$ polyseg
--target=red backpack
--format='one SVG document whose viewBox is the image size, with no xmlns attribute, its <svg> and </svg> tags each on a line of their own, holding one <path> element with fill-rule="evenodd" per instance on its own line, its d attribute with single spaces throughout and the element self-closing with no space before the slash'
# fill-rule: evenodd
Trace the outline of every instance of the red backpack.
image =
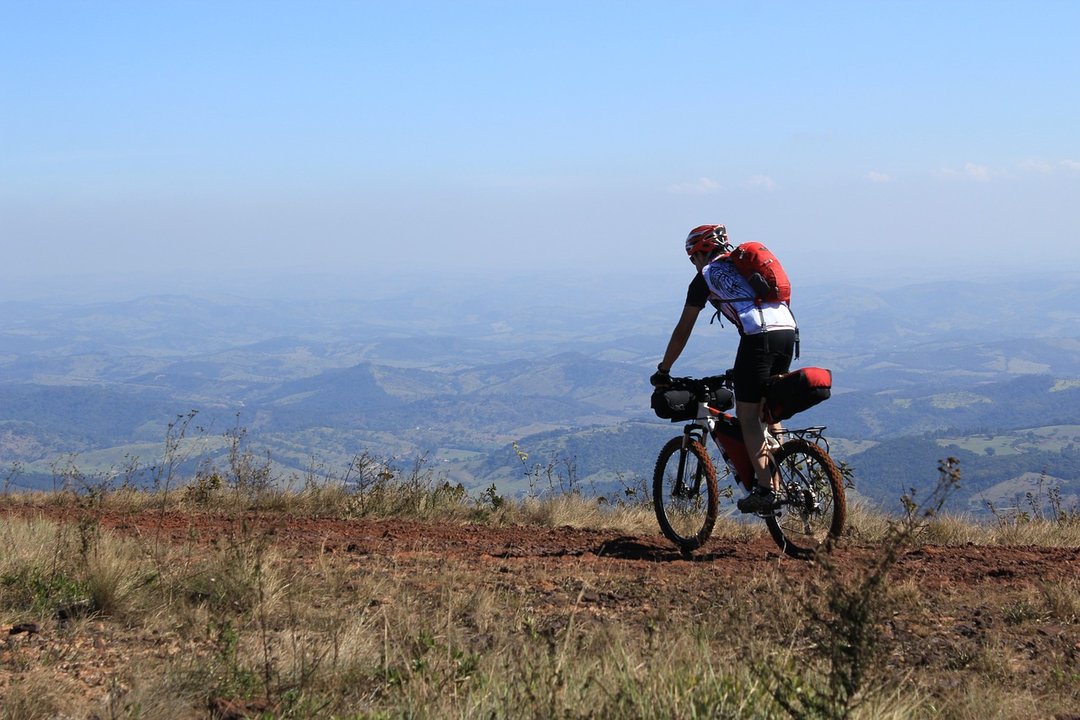
<svg viewBox="0 0 1080 720">
<path fill-rule="evenodd" d="M 777 302 L 790 303 L 791 293 L 790 280 L 776 256 L 760 242 L 752 241 L 738 245 L 729 253 L 728 258 L 740 273 L 748 282 L 756 294 L 754 298 L 755 302 Z"/>
</svg>

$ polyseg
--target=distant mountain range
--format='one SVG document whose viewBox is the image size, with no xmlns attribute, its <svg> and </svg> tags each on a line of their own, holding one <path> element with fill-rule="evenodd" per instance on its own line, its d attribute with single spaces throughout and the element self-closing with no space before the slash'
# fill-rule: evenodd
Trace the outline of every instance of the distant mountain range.
<svg viewBox="0 0 1080 720">
<path fill-rule="evenodd" d="M 360 451 L 399 457 L 423 455 L 448 477 L 475 489 L 496 483 L 507 492 L 524 492 L 535 479 L 510 446 L 516 441 L 537 462 L 558 457 L 575 482 L 605 493 L 646 480 L 660 443 L 677 429 L 650 415 L 647 380 L 681 307 L 678 284 L 666 300 L 654 278 L 640 297 L 624 291 L 608 306 L 598 306 L 576 282 L 447 287 L 429 295 L 300 301 L 164 296 L 90 305 L 0 303 L 0 468 L 18 464 L 14 485 L 51 487 L 59 458 L 75 459 L 90 472 L 107 473 L 126 457 L 158 453 L 170 422 L 195 409 L 199 431 L 213 437 L 242 424 L 250 442 L 270 454 L 280 475 L 303 472 L 313 459 L 341 469 Z M 954 451 L 969 474 L 957 506 L 975 508 L 996 491 L 1000 500 L 1040 479 L 1080 498 L 1080 469 L 1071 471 L 1069 431 L 1049 432 L 1047 442 L 1019 442 L 1038 428 L 1080 426 L 1080 280 L 1067 278 L 1026 284 L 990 282 L 938 283 L 884 290 L 831 286 L 798 291 L 794 307 L 802 329 L 804 364 L 828 366 L 835 372 L 834 398 L 793 421 L 828 425 L 836 455 L 855 467 L 857 492 L 885 504 L 896 502 L 898 486 L 932 482 L 938 458 Z M 713 374 L 730 364 L 737 340 L 732 327 L 710 326 L 704 314 L 676 373 Z M 209 462 L 222 445 L 208 442 Z M 990 444 L 972 442 L 974 436 L 998 438 Z"/>
</svg>

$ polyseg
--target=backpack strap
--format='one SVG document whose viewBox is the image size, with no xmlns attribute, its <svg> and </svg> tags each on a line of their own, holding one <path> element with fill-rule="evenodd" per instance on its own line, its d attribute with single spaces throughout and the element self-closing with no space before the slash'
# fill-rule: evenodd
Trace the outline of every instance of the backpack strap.
<svg viewBox="0 0 1080 720">
<path fill-rule="evenodd" d="M 795 334 L 794 355 L 794 359 L 797 360 L 800 358 L 800 332 L 798 323 L 794 316 L 794 314 L 791 310 L 790 303 L 787 303 L 788 310 L 791 312 L 792 317 L 795 322 Z"/>
</svg>

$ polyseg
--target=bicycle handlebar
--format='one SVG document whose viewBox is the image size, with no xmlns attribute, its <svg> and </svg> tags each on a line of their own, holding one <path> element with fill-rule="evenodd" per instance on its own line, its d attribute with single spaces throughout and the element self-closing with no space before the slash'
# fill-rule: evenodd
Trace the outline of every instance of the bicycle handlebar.
<svg viewBox="0 0 1080 720">
<path fill-rule="evenodd" d="M 709 376 L 698 379 L 689 377 L 673 377 L 665 389 L 684 390 L 689 391 L 694 397 L 697 402 L 704 402 L 719 410 L 729 409 L 734 406 L 733 383 L 733 371 L 729 370 L 721 375 Z"/>
<path fill-rule="evenodd" d="M 721 388 L 733 389 L 733 370 L 729 370 L 720 375 L 710 376 L 701 378 L 683 377 L 672 377 L 668 387 L 674 389 L 683 389 L 691 391 L 696 395 L 704 395 Z"/>
</svg>

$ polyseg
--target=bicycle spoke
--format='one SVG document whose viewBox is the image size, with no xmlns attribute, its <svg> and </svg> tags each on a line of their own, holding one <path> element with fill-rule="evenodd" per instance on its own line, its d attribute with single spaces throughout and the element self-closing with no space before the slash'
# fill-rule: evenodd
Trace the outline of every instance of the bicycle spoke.
<svg viewBox="0 0 1080 720">
<path fill-rule="evenodd" d="M 838 535 L 844 523 L 845 509 L 841 476 L 824 450 L 803 440 L 787 442 L 777 454 L 777 466 L 781 476 L 782 511 L 778 517 L 767 520 L 770 531 L 777 543 L 789 554 L 799 557 L 806 557 L 830 538 Z"/>
</svg>

